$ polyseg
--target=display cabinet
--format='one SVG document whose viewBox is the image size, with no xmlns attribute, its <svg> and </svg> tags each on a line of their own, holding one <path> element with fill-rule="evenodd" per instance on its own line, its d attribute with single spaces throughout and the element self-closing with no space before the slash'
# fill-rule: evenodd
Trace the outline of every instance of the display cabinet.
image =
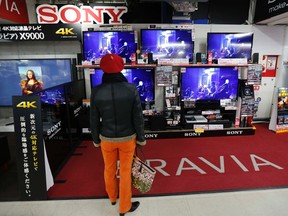
<svg viewBox="0 0 288 216">
<path fill-rule="evenodd" d="M 232 135 L 240 135 L 244 134 L 249 135 L 255 132 L 253 125 L 240 125 L 235 124 L 235 119 L 241 115 L 237 116 L 241 109 L 241 105 L 237 107 L 237 102 L 239 94 L 238 75 L 247 65 L 228 65 L 206 64 L 172 65 L 164 65 L 148 64 L 132 65 L 125 65 L 125 70 L 137 68 L 149 68 L 153 69 L 154 75 L 154 89 L 153 104 L 151 101 L 143 100 L 143 113 L 145 121 L 145 129 L 148 134 L 156 133 L 160 136 L 168 137 L 166 132 L 172 132 L 176 134 L 181 133 L 180 138 L 184 131 L 197 132 L 201 131 L 201 136 L 216 136 L 219 134 L 232 134 L 226 131 L 242 130 L 239 133 L 233 132 Z M 227 76 L 233 88 L 233 98 L 220 98 L 220 94 L 214 98 L 207 98 L 193 97 L 191 91 L 187 97 L 187 85 L 184 81 L 194 85 L 198 87 L 201 83 L 205 83 L 206 87 L 212 87 L 209 85 L 214 79 L 218 88 L 218 93 L 227 83 Z M 89 79 L 93 69 L 99 70 L 99 65 L 78 65 L 77 68 L 84 68 L 86 79 Z M 198 77 L 186 77 L 182 75 L 191 72 L 198 71 Z M 235 72 L 232 78 L 230 72 L 232 71 Z M 207 76 L 209 70 L 212 74 Z M 218 134 L 217 131 L 223 131 Z"/>
</svg>

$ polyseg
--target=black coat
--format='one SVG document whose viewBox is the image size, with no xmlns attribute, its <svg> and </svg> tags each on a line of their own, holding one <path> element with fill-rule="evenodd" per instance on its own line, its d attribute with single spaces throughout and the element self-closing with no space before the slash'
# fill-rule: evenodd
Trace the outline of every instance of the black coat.
<svg viewBox="0 0 288 216">
<path fill-rule="evenodd" d="M 136 134 L 136 140 L 140 142 L 145 141 L 144 132 L 144 122 L 141 103 L 139 95 L 136 86 L 126 81 L 117 81 L 115 82 L 105 82 L 102 84 L 93 88 L 91 93 L 90 116 L 90 127 L 93 140 L 96 144 L 100 144 L 100 134 L 105 137 L 114 138 L 119 138 L 129 136 Z"/>
</svg>

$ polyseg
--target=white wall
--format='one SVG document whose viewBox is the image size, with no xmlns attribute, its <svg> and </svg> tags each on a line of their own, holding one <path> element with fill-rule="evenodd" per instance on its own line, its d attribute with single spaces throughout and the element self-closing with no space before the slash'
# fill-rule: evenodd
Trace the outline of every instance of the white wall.
<svg viewBox="0 0 288 216">
<path fill-rule="evenodd" d="M 275 89 L 280 86 L 283 86 L 284 84 L 282 81 L 285 74 L 283 70 L 283 48 L 285 44 L 286 27 L 282 26 L 253 26 L 254 37 L 253 52 L 255 53 L 259 53 L 259 60 L 260 64 L 263 55 L 278 55 L 278 64 L 276 72 L 276 77 L 263 77 L 261 85 L 259 86 L 259 90 L 255 90 L 255 98 L 260 98 L 261 100 L 259 104 L 259 108 L 255 119 L 270 118 L 271 114 Z"/>
</svg>

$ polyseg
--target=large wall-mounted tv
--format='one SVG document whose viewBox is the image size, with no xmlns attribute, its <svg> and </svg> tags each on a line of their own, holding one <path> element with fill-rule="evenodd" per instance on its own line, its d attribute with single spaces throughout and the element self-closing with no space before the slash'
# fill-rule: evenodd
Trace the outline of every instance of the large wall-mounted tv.
<svg viewBox="0 0 288 216">
<path fill-rule="evenodd" d="M 155 84 L 154 79 L 154 68 L 133 68 L 129 69 L 124 69 L 121 71 L 123 74 L 127 79 L 129 83 L 131 83 L 135 84 L 138 90 L 141 102 L 143 105 L 148 103 L 151 104 L 149 105 L 154 104 L 155 97 L 154 86 Z M 91 86 L 92 88 L 102 83 L 102 79 L 103 71 L 100 69 L 95 69 L 95 73 L 90 75 Z"/>
<path fill-rule="evenodd" d="M 181 100 L 217 100 L 230 99 L 236 101 L 238 94 L 238 71 L 237 67 L 231 67 L 187 67 L 185 72 L 181 73 Z"/>
<path fill-rule="evenodd" d="M 136 53 L 137 47 L 137 34 L 133 31 L 83 31 L 83 61 L 96 62 L 100 59 L 105 55 L 109 53 L 113 53 L 117 54 L 126 60 L 126 64 L 131 62 L 131 54 Z"/>
<path fill-rule="evenodd" d="M 193 57 L 194 45 L 192 37 L 192 29 L 141 29 L 141 53 L 153 53 L 153 60 L 162 59 L 166 59 L 187 58 L 191 63 Z"/>
<path fill-rule="evenodd" d="M 207 33 L 207 53 L 212 53 L 212 60 L 217 60 L 220 58 L 246 58 L 248 61 L 251 60 L 253 41 L 253 35 L 255 35 L 251 32 L 245 33 L 218 33 L 211 32 Z"/>
<path fill-rule="evenodd" d="M 65 83 L 72 81 L 71 70 L 71 59 L 23 59 L 21 60 L 0 60 L 0 79 L 2 80 L 2 84 L 0 86 L 0 106 L 12 106 L 12 96 L 22 95 L 26 95 L 38 92 L 45 89 Z M 34 76 L 37 81 L 36 84 L 32 85 L 31 82 L 27 83 L 27 74 L 30 74 L 30 76 Z"/>
</svg>

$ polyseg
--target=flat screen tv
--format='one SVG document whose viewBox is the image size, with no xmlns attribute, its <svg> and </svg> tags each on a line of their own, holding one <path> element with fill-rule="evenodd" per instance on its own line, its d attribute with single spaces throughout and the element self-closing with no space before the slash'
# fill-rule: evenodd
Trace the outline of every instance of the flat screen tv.
<svg viewBox="0 0 288 216">
<path fill-rule="evenodd" d="M 19 60 L 0 60 L 0 79 L 2 80 L 2 84 L 0 86 L 0 106 L 12 106 L 12 96 L 25 95 L 32 93 L 38 92 L 42 90 L 65 83 L 70 82 L 72 78 L 71 75 L 71 59 L 23 59 Z M 30 74 L 29 76 L 34 76 L 37 81 L 31 84 L 31 82 L 27 82 L 27 75 Z"/>
<path fill-rule="evenodd" d="M 53 105 L 57 104 L 58 105 L 62 104 L 66 104 L 65 91 L 65 85 L 60 85 L 44 90 L 43 90 L 40 92 L 36 93 L 36 95 L 39 95 L 41 99 L 42 104 L 46 104 Z"/>
<path fill-rule="evenodd" d="M 217 100 L 230 99 L 236 101 L 238 94 L 238 71 L 237 67 L 187 67 L 185 72 L 181 73 L 181 100 Z"/>
<path fill-rule="evenodd" d="M 190 63 L 193 57 L 194 45 L 192 38 L 192 30 L 188 29 L 141 29 L 141 53 L 153 53 L 153 60 L 161 59 L 165 59 L 188 58 Z"/>
<path fill-rule="evenodd" d="M 135 84 L 138 90 L 141 102 L 143 105 L 149 103 L 150 105 L 154 104 L 155 97 L 154 88 L 154 69 L 152 68 L 133 68 L 129 69 L 123 69 L 122 71 L 123 75 L 127 78 L 128 82 L 131 83 Z M 90 75 L 91 86 L 92 88 L 102 83 L 102 79 L 103 71 L 100 69 L 95 69 L 95 73 Z"/>
<path fill-rule="evenodd" d="M 211 32 L 207 33 L 207 53 L 212 53 L 212 62 L 213 60 L 217 60 L 220 58 L 246 58 L 248 61 L 251 60 L 253 41 L 253 34 L 252 32 L 244 33 L 216 33 Z"/>
<path fill-rule="evenodd" d="M 126 64 L 131 62 L 131 54 L 136 53 L 137 47 L 137 34 L 133 31 L 83 31 L 83 61 L 96 62 L 100 59 L 105 55 L 109 53 L 113 53 L 117 54 L 126 60 Z"/>
</svg>

